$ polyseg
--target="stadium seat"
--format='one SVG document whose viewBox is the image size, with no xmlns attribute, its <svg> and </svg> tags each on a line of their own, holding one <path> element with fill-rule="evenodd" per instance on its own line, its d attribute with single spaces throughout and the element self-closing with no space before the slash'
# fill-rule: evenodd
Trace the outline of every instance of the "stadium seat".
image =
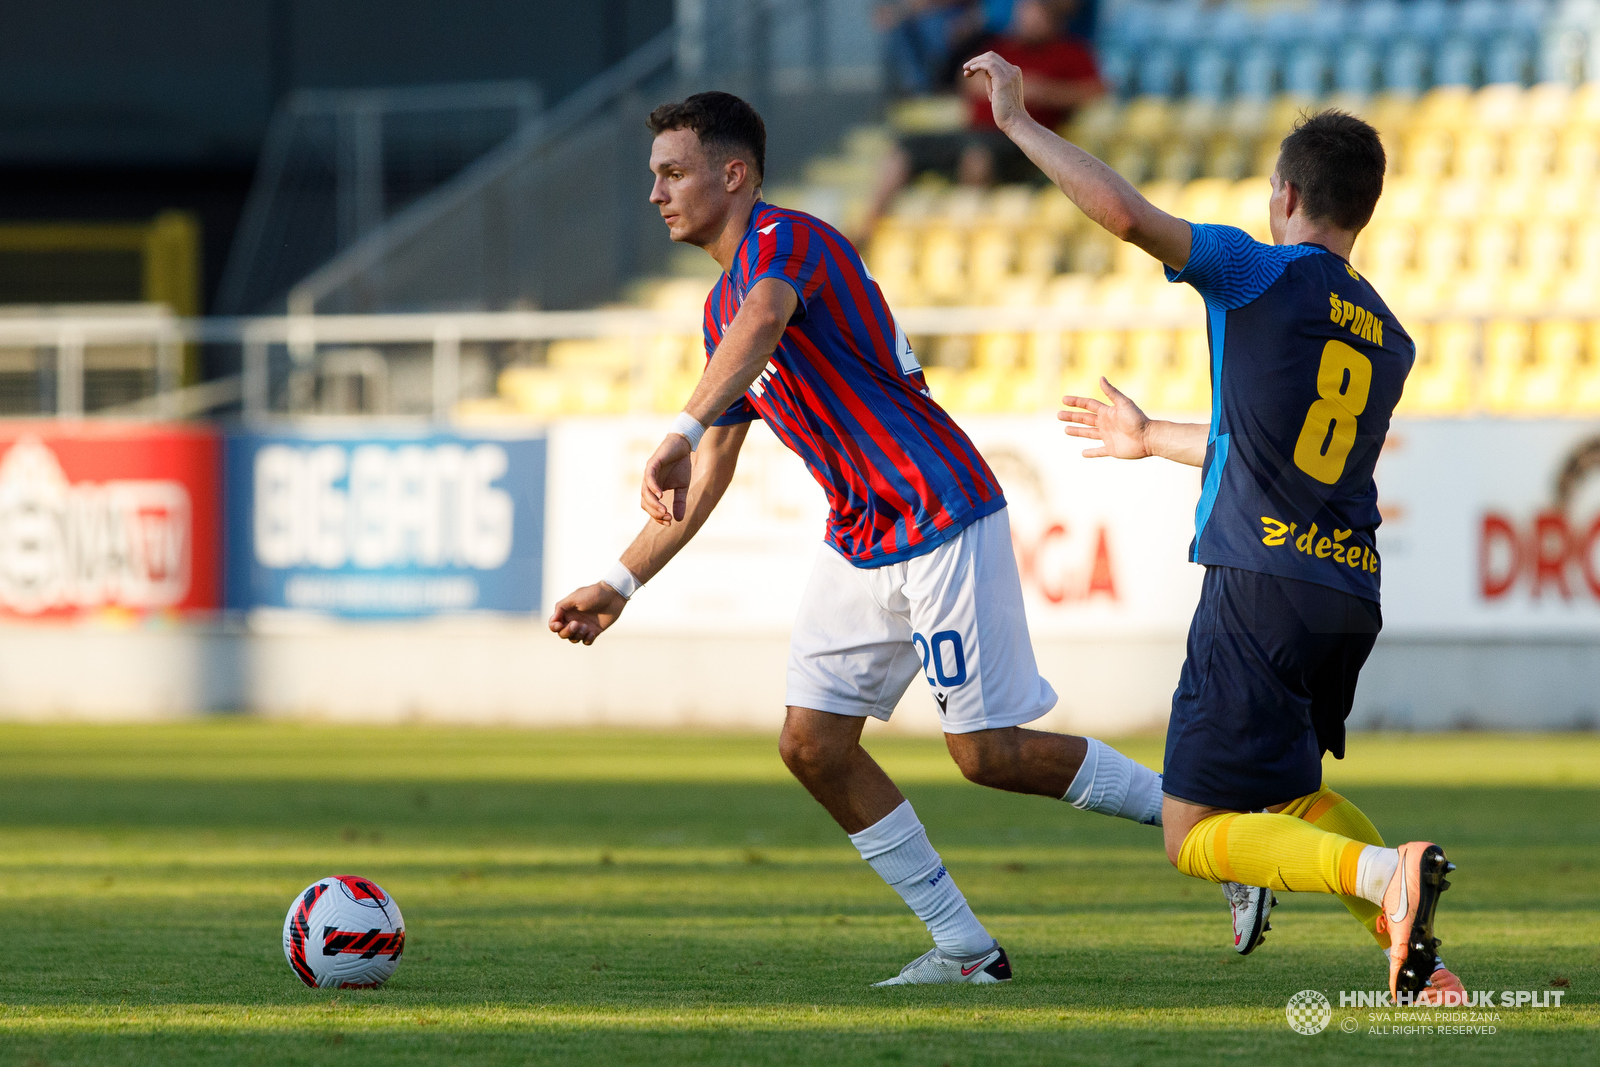
<svg viewBox="0 0 1600 1067">
<path fill-rule="evenodd" d="M 1445 322 L 1440 324 L 1418 323 L 1410 331 L 1417 348 L 1417 358 L 1406 381 L 1397 414 L 1427 416 L 1464 414 L 1472 403 L 1474 382 L 1474 359 L 1477 343 L 1477 329 L 1472 323 Z"/>
<path fill-rule="evenodd" d="M 1534 354 L 1531 325 L 1521 320 L 1494 320 L 1485 324 L 1483 342 L 1483 373 L 1480 389 L 1479 403 L 1490 413 L 1504 415 L 1520 414 L 1526 410 L 1534 363 Z"/>
<path fill-rule="evenodd" d="M 1211 403 L 1209 344 L 1206 329 L 1202 326 L 1175 330 L 1173 342 L 1167 349 L 1168 361 L 1157 376 L 1157 390 L 1150 405 L 1152 410 L 1174 414 L 1196 414 L 1208 411 Z"/>
</svg>

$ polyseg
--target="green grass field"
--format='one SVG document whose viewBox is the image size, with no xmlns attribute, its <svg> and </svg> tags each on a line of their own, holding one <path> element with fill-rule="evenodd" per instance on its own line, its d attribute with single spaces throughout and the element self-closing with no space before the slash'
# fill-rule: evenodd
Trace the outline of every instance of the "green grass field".
<svg viewBox="0 0 1600 1067">
<path fill-rule="evenodd" d="M 802 1064 L 1193 1063 L 1247 1055 L 1250 1063 L 1394 1062 L 1448 1056 L 1454 1063 L 1593 1063 L 1600 1054 L 1600 738 L 1590 735 L 1362 736 L 1329 775 L 1394 841 L 1426 836 L 1444 843 L 1461 868 L 1439 918 L 1445 958 L 1472 989 L 1566 989 L 1560 1009 L 1499 1009 L 1492 1036 L 1380 1036 L 1364 1011 L 1337 1008 L 1337 991 L 1385 986 L 1382 956 L 1334 900 L 1283 894 L 1267 943 L 1248 959 L 1231 953 L 1221 892 L 1169 869 L 1154 830 L 1078 812 L 1063 804 L 990 792 L 960 781 L 938 741 L 874 737 L 868 745 L 905 788 L 970 901 L 1011 953 L 1018 979 L 1006 987 L 867 988 L 925 949 L 926 933 L 777 761 L 773 737 L 688 734 L 341 728 L 222 722 L 172 727 L 0 726 L 0 1063 L 32 1064 L 437 1062 Z M 364 873 L 388 888 L 407 915 L 407 954 L 394 980 L 378 992 L 306 990 L 283 961 L 279 931 L 293 894 L 330 873 Z M 1326 991 L 1335 1002 L 1334 1025 L 1309 1038 L 1285 1025 L 1286 999 L 1305 987 Z M 1145 737 L 1119 746 L 1149 763 L 1160 761 L 1160 740 Z"/>
</svg>

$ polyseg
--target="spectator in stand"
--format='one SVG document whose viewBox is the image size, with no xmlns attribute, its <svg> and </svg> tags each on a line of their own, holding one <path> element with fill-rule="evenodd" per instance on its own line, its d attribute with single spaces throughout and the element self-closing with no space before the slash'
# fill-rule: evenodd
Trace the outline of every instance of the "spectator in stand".
<svg viewBox="0 0 1600 1067">
<path fill-rule="evenodd" d="M 975 36 L 956 53 L 958 59 L 992 50 L 1021 69 L 1026 77 L 1026 106 L 1030 115 L 1051 130 L 1069 121 L 1076 108 L 1104 93 L 1094 56 L 1085 42 L 1065 36 L 1060 29 L 1077 6 L 1075 0 L 1016 0 L 1011 9 L 1011 20 L 1003 34 Z M 954 132 L 905 136 L 889 160 L 869 210 L 860 239 L 866 239 L 897 193 L 921 173 L 940 173 L 962 185 L 988 187 L 998 182 L 1044 183 L 1043 176 L 994 124 L 992 111 L 982 86 L 973 87 L 977 79 L 962 79 L 969 103 L 966 129 Z"/>
<path fill-rule="evenodd" d="M 894 0 L 878 5 L 875 12 L 878 29 L 883 33 L 886 58 L 892 88 L 902 95 L 919 95 L 948 90 L 954 86 L 957 73 L 955 45 L 971 38 L 975 29 L 982 26 L 980 9 L 970 0 Z"/>
</svg>

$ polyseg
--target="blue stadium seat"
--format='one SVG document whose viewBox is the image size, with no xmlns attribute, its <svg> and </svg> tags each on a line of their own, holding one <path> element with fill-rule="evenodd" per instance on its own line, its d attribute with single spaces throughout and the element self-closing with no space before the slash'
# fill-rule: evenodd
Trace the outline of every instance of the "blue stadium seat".
<svg viewBox="0 0 1600 1067">
<path fill-rule="evenodd" d="M 1404 8 L 1404 22 L 1407 35 L 1423 41 L 1438 41 L 1449 33 L 1454 15 L 1445 0 L 1415 0 Z"/>
<path fill-rule="evenodd" d="M 1131 49 L 1120 44 L 1103 46 L 1099 49 L 1098 64 L 1102 79 L 1112 94 L 1119 97 L 1127 97 L 1135 87 L 1136 63 Z"/>
<path fill-rule="evenodd" d="M 1279 47 L 1265 43 L 1250 46 L 1240 59 L 1235 74 L 1235 90 L 1237 96 L 1253 99 L 1265 99 L 1275 95 L 1277 88 Z"/>
<path fill-rule="evenodd" d="M 1354 42 L 1341 49 L 1337 57 L 1335 72 L 1335 86 L 1338 92 L 1366 96 L 1377 88 L 1379 69 L 1379 59 L 1375 50 L 1364 42 Z"/>
<path fill-rule="evenodd" d="M 1189 96 L 1203 99 L 1216 100 L 1225 97 L 1228 92 L 1228 75 L 1232 65 L 1227 53 L 1216 47 L 1204 47 L 1194 52 L 1186 70 L 1186 83 Z"/>
<path fill-rule="evenodd" d="M 1517 36 L 1499 39 L 1490 44 L 1484 63 L 1484 84 L 1525 84 L 1532 61 L 1532 47 L 1528 40 Z"/>
<path fill-rule="evenodd" d="M 1384 57 L 1383 66 L 1383 82 L 1386 89 L 1392 92 L 1415 95 L 1421 93 L 1426 85 L 1428 58 L 1427 50 L 1418 42 L 1406 38 L 1395 42 Z"/>
<path fill-rule="evenodd" d="M 1394 0 L 1370 0 L 1358 6 L 1357 21 L 1360 35 L 1369 41 L 1381 43 L 1393 40 L 1403 32 L 1403 18 L 1401 6 Z"/>
<path fill-rule="evenodd" d="M 1488 39 L 1506 31 L 1509 15 L 1507 5 L 1500 0 L 1462 0 L 1456 12 L 1455 32 L 1476 39 Z"/>
<path fill-rule="evenodd" d="M 1310 42 L 1299 46 L 1292 52 L 1285 71 L 1284 84 L 1285 91 L 1295 96 L 1313 98 L 1321 97 L 1326 90 L 1329 63 L 1328 54 L 1320 47 Z M 1365 92 L 1370 91 L 1372 81 L 1369 77 L 1367 85 L 1358 91 Z"/>
<path fill-rule="evenodd" d="M 1452 37 L 1441 44 L 1435 57 L 1433 84 L 1444 86 L 1473 86 L 1477 83 L 1478 49 L 1475 41 L 1462 37 Z"/>
<path fill-rule="evenodd" d="M 1139 94 L 1150 95 L 1171 96 L 1175 94 L 1178 86 L 1179 65 L 1177 51 L 1170 47 L 1158 47 L 1147 50 L 1139 64 L 1135 85 Z"/>
</svg>

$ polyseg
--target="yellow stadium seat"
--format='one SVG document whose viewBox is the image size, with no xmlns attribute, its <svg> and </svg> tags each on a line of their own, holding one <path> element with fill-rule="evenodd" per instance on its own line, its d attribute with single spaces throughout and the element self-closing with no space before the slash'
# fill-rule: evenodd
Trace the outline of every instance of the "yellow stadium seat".
<svg viewBox="0 0 1600 1067">
<path fill-rule="evenodd" d="M 1044 303 L 1051 307 L 1072 309 L 1090 306 L 1095 286 L 1095 279 L 1082 273 L 1063 274 L 1054 279 L 1047 285 L 1044 295 Z"/>
<path fill-rule="evenodd" d="M 1571 124 L 1585 126 L 1600 130 L 1600 82 L 1592 78 L 1580 86 L 1572 93 L 1570 110 L 1568 114 L 1568 120 Z"/>
<path fill-rule="evenodd" d="M 1469 270 L 1484 275 L 1494 275 L 1507 271 L 1516 260 L 1519 232 L 1514 224 L 1503 220 L 1483 219 L 1471 227 L 1467 250 L 1467 262 Z"/>
<path fill-rule="evenodd" d="M 1518 320 L 1495 320 L 1485 324 L 1483 342 L 1483 371 L 1479 401 L 1487 411 L 1497 414 L 1518 414 L 1525 410 L 1526 379 L 1533 366 L 1532 328 L 1528 323 Z"/>
<path fill-rule="evenodd" d="M 549 367 L 563 371 L 583 372 L 593 370 L 612 372 L 626 372 L 632 368 L 634 361 L 634 349 L 625 338 L 559 339 L 549 343 L 545 362 Z"/>
<path fill-rule="evenodd" d="M 1143 406 L 1151 405 L 1160 396 L 1161 380 L 1173 362 L 1174 332 L 1169 329 L 1144 327 L 1130 330 L 1126 336 L 1123 357 L 1114 369 L 1115 373 L 1106 375 L 1117 388 Z"/>
<path fill-rule="evenodd" d="M 1162 268 L 1161 263 L 1143 249 L 1133 243 L 1117 241 L 1112 247 L 1113 272 L 1117 275 L 1139 277 L 1162 277 Z"/>
<path fill-rule="evenodd" d="M 1516 221 L 1536 219 L 1542 216 L 1541 199 L 1546 176 L 1512 174 L 1495 181 L 1488 186 L 1484 207 L 1486 216 Z"/>
<path fill-rule="evenodd" d="M 1167 213 L 1177 213 L 1180 209 L 1179 205 L 1183 195 L 1184 183 L 1176 181 L 1163 180 L 1148 182 L 1140 187 L 1141 194 L 1154 206 Z"/>
<path fill-rule="evenodd" d="M 994 299 L 1003 282 L 1013 273 L 1017 256 L 1016 232 L 1009 226 L 988 225 L 979 228 L 972 234 L 968 248 L 968 282 L 971 292 L 963 302 L 987 301 Z"/>
<path fill-rule="evenodd" d="M 1229 193 L 1225 207 L 1225 221 L 1246 231 L 1258 240 L 1271 243 L 1268 203 L 1271 195 L 1270 181 L 1260 177 L 1250 177 L 1235 181 Z"/>
<path fill-rule="evenodd" d="M 959 403 L 958 389 L 962 372 L 952 367 L 924 365 L 922 369 L 924 380 L 932 397 L 939 405 L 947 410 L 955 410 Z"/>
<path fill-rule="evenodd" d="M 1555 162 L 1555 173 L 1567 178 L 1590 179 L 1600 168 L 1600 127 L 1567 126 L 1561 136 Z"/>
<path fill-rule="evenodd" d="M 1022 369 L 1027 356 L 1026 334 L 1014 332 L 997 332 L 978 335 L 974 344 L 973 365 L 975 369 L 999 372 L 1009 372 Z"/>
<path fill-rule="evenodd" d="M 1585 415 L 1600 415 L 1600 320 L 1593 320 L 1586 326 L 1587 342 L 1585 351 L 1574 367 L 1574 374 L 1568 408 L 1572 414 Z"/>
<path fill-rule="evenodd" d="M 1212 136 L 1206 144 L 1202 164 L 1202 171 L 1205 176 L 1226 179 L 1238 179 L 1254 172 L 1255 152 L 1255 142 L 1227 133 Z"/>
<path fill-rule="evenodd" d="M 1036 192 L 1031 186 L 1016 184 L 998 186 L 991 193 L 988 200 L 987 211 L 988 216 L 995 221 L 1014 226 L 1024 225 L 1029 221 L 1033 211 Z"/>
<path fill-rule="evenodd" d="M 1518 271 L 1502 279 L 1502 288 L 1495 306 L 1512 315 L 1539 315 L 1550 307 L 1554 284 L 1550 275 L 1534 275 Z"/>
<path fill-rule="evenodd" d="M 887 221 L 879 224 L 872 236 L 867 255 L 870 270 L 877 280 L 907 278 L 915 276 L 918 256 L 918 235 L 913 227 L 894 221 Z"/>
<path fill-rule="evenodd" d="M 1434 180 L 1406 175 L 1386 179 L 1384 189 L 1374 213 L 1374 221 L 1401 221 L 1417 223 L 1431 219 L 1433 212 Z"/>
<path fill-rule="evenodd" d="M 1571 246 L 1568 258 L 1574 273 L 1593 279 L 1600 284 L 1600 218 L 1591 218 L 1579 224 L 1571 233 Z"/>
<path fill-rule="evenodd" d="M 1167 348 L 1167 361 L 1156 376 L 1157 389 L 1151 398 L 1148 410 L 1173 414 L 1195 414 L 1209 411 L 1211 400 L 1210 375 L 1210 353 L 1206 329 L 1202 326 L 1181 329 L 1175 332 L 1173 343 Z"/>
<path fill-rule="evenodd" d="M 1573 94 L 1570 86 L 1562 82 L 1542 82 L 1524 91 L 1524 106 L 1521 125 L 1552 129 L 1567 125 L 1573 106 Z"/>
<path fill-rule="evenodd" d="M 1524 224 L 1522 229 L 1520 245 L 1519 262 L 1524 273 L 1534 276 L 1544 277 L 1557 275 L 1565 271 L 1566 267 L 1569 234 L 1567 226 L 1548 220 L 1539 220 Z"/>
<path fill-rule="evenodd" d="M 1101 397 L 1098 378 L 1115 374 L 1119 371 L 1125 339 L 1123 331 L 1110 329 L 1077 330 L 1062 361 L 1061 388 L 1063 392 L 1083 396 Z"/>
<path fill-rule="evenodd" d="M 1481 179 L 1470 177 L 1451 178 L 1440 183 L 1433 198 L 1433 212 L 1437 217 L 1471 221 L 1475 220 L 1482 214 L 1487 198 L 1487 186 Z"/>
<path fill-rule="evenodd" d="M 1087 220 L 1077 206 L 1053 185 L 1039 190 L 1034 197 L 1032 219 L 1034 223 L 1068 236 L 1086 224 Z"/>
<path fill-rule="evenodd" d="M 1454 151 L 1454 139 L 1449 129 L 1437 126 L 1430 125 L 1416 128 L 1402 138 L 1400 146 L 1400 172 L 1407 176 L 1435 180 L 1443 177 L 1449 170 Z"/>
<path fill-rule="evenodd" d="M 1512 130 L 1507 137 L 1502 169 L 1507 177 L 1541 178 L 1554 168 L 1558 144 L 1558 139 L 1553 128 L 1535 125 L 1528 125 Z"/>
<path fill-rule="evenodd" d="M 1504 133 L 1517 127 L 1522 121 L 1526 109 L 1525 94 L 1522 87 L 1516 84 L 1504 83 L 1485 86 L 1474 94 L 1471 106 L 1471 121 L 1478 129 L 1498 133 Z"/>
<path fill-rule="evenodd" d="M 1544 217 L 1555 219 L 1574 220 L 1595 215 L 1594 197 L 1597 190 L 1592 176 L 1559 175 L 1545 182 L 1540 195 L 1539 210 Z"/>
<path fill-rule="evenodd" d="M 1152 153 L 1150 145 L 1144 141 L 1122 137 L 1108 146 L 1104 160 L 1114 170 L 1128 180 L 1136 184 L 1143 181 L 1152 169 L 1151 161 Z"/>
<path fill-rule="evenodd" d="M 1457 142 L 1453 159 L 1452 171 L 1456 176 L 1480 179 L 1492 179 L 1500 172 L 1503 146 L 1501 133 L 1491 130 L 1479 128 L 1463 133 Z"/>
<path fill-rule="evenodd" d="M 1418 272 L 1437 277 L 1448 277 L 1460 271 L 1466 242 L 1464 228 L 1460 223 L 1452 221 L 1439 221 L 1424 225 L 1419 232 L 1415 256 Z"/>
<path fill-rule="evenodd" d="M 1410 222 L 1373 222 L 1358 239 L 1353 251 L 1353 262 L 1359 271 L 1389 278 L 1397 276 L 1410 268 L 1417 239 L 1416 228 Z"/>
<path fill-rule="evenodd" d="M 1016 269 L 1019 274 L 1046 277 L 1056 274 L 1064 264 L 1066 244 L 1061 233 L 1047 228 L 1029 227 L 1022 232 L 1018 243 Z"/>
<path fill-rule="evenodd" d="M 1155 153 L 1154 174 L 1158 179 L 1166 180 L 1187 181 L 1198 176 L 1203 169 L 1204 143 L 1193 138 L 1175 137 L 1158 146 Z"/>
<path fill-rule="evenodd" d="M 967 288 L 966 257 L 966 234 L 957 228 L 949 225 L 932 224 L 924 234 L 919 261 L 918 279 L 921 285 L 935 300 L 956 302 L 963 296 Z"/>
<path fill-rule="evenodd" d="M 1569 320 L 1543 320 L 1534 326 L 1534 365 L 1524 379 L 1524 409 L 1531 413 L 1559 413 L 1568 410 L 1573 400 L 1573 388 L 1585 357 L 1586 339 L 1583 324 Z"/>
<path fill-rule="evenodd" d="M 1166 97 L 1150 95 L 1136 98 L 1125 106 L 1122 116 L 1122 130 L 1128 135 L 1144 142 L 1155 142 L 1165 139 L 1173 129 L 1176 110 Z"/>
<path fill-rule="evenodd" d="M 1203 178 L 1186 183 L 1179 201 L 1177 215 L 1194 222 L 1216 222 L 1230 214 L 1230 202 L 1234 182 L 1218 178 Z"/>
<path fill-rule="evenodd" d="M 1438 86 L 1426 92 L 1420 99 L 1413 117 L 1413 125 L 1418 128 L 1427 127 L 1454 131 L 1466 129 L 1476 124 L 1473 91 L 1464 86 Z"/>
<path fill-rule="evenodd" d="M 1472 323 L 1445 322 L 1440 324 L 1418 323 L 1410 332 L 1417 349 L 1417 358 L 1406 381 L 1402 398 L 1396 409 L 1397 414 L 1414 415 L 1449 415 L 1464 413 L 1471 405 L 1474 382 L 1474 358 L 1477 342 L 1477 329 Z"/>
</svg>

